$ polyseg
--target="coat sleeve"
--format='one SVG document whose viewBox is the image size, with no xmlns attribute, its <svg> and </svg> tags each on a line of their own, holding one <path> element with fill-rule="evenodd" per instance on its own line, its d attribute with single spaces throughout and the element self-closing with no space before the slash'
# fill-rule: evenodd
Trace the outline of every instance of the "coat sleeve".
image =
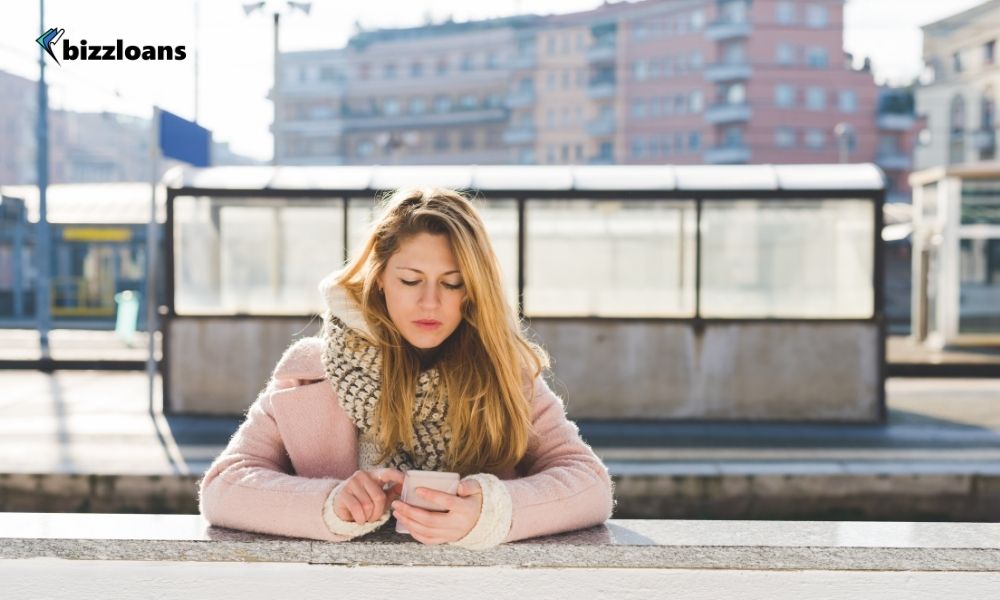
<svg viewBox="0 0 1000 600">
<path fill-rule="evenodd" d="M 581 437 L 575 423 L 567 418 L 563 400 L 550 389 L 540 375 L 534 381 L 532 407 L 534 432 L 526 455 L 518 466 L 518 470 L 526 473 L 526 477 L 502 481 L 511 498 L 511 525 L 503 542 L 513 541 L 588 527 L 602 523 L 611 517 L 614 506 L 614 486 L 606 466 Z"/>
<path fill-rule="evenodd" d="M 579 435 L 578 427 L 567 418 L 563 400 L 552 391 L 540 375 L 534 382 L 532 392 L 532 422 L 534 430 L 525 456 L 516 468 L 518 472 L 527 473 L 523 478 L 502 480 L 492 474 L 483 473 L 469 476 L 480 484 L 483 491 L 483 507 L 478 521 L 466 536 L 452 544 L 469 549 L 484 550 L 501 543 L 593 526 L 607 520 L 613 512 L 614 496 L 613 483 L 606 467 Z"/>
<path fill-rule="evenodd" d="M 296 476 L 275 420 L 271 399 L 275 393 L 308 383 L 295 377 L 282 377 L 280 363 L 268 385 L 248 409 L 246 417 L 223 451 L 212 463 L 199 483 L 199 510 L 211 525 L 262 533 L 330 541 L 344 541 L 375 529 L 388 520 L 388 509 L 377 522 L 360 524 L 338 520 L 332 510 L 332 501 L 343 480 L 332 478 L 311 478 Z"/>
</svg>

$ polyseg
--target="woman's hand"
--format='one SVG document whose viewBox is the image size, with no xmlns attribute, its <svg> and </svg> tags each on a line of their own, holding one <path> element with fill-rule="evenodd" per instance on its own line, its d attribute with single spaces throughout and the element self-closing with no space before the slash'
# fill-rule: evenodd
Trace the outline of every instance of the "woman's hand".
<svg viewBox="0 0 1000 600">
<path fill-rule="evenodd" d="M 449 512 L 434 512 L 419 508 L 398 500 L 391 502 L 395 518 L 407 528 L 413 538 L 422 543 L 432 545 L 457 541 L 466 536 L 476 523 L 480 515 L 482 507 L 482 491 L 479 483 L 473 479 L 460 482 L 457 496 L 422 487 L 415 489 L 418 496 L 446 509 Z"/>
<path fill-rule="evenodd" d="M 393 468 L 381 468 L 370 470 L 358 470 L 348 478 L 334 499 L 333 508 L 335 513 L 341 520 L 359 523 L 373 522 L 382 517 L 385 507 L 401 496 L 404 473 Z M 388 482 L 393 482 L 393 486 L 388 490 L 383 490 L 383 485 Z"/>
</svg>

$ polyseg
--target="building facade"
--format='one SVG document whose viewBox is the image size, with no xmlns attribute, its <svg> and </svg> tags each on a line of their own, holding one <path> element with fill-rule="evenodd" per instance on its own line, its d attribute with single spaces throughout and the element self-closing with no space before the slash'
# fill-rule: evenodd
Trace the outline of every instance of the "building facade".
<svg viewBox="0 0 1000 600">
<path fill-rule="evenodd" d="M 1000 0 L 992 0 L 923 27 L 924 40 L 923 53 L 929 82 L 918 89 L 916 95 L 917 112 L 926 118 L 929 135 L 926 143 L 919 147 L 915 157 L 918 169 L 944 165 L 952 165 L 996 160 L 996 95 L 1000 88 L 1000 70 L 997 59 L 997 41 L 1000 36 Z"/>
<path fill-rule="evenodd" d="M 880 119 L 880 92 L 867 68 L 855 68 L 843 50 L 843 0 L 648 0 L 605 4 L 593 10 L 564 15 L 518 17 L 359 33 L 343 49 L 283 53 L 277 122 L 279 162 L 290 164 L 444 164 L 448 163 L 565 164 L 703 164 L 878 162 L 903 191 L 915 126 L 914 119 Z"/>
</svg>

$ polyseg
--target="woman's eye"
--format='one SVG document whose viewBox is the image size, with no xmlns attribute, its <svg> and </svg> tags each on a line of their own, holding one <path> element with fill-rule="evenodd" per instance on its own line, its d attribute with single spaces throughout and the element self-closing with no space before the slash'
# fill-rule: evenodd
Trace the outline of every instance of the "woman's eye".
<svg viewBox="0 0 1000 600">
<path fill-rule="evenodd" d="M 462 283 L 454 285 L 442 282 L 442 283 L 446 289 L 456 290 L 461 288 L 465 285 Z M 401 279 L 400 282 L 407 286 L 414 286 L 420 283 L 420 280 L 410 281 Z"/>
</svg>

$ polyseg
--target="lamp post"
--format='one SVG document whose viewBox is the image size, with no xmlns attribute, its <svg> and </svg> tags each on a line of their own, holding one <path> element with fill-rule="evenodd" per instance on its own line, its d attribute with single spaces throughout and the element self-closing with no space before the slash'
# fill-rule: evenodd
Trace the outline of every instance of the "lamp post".
<svg viewBox="0 0 1000 600">
<path fill-rule="evenodd" d="M 299 10 L 308 15 L 311 8 L 311 2 L 300 2 L 289 0 L 283 2 L 275 0 L 264 0 L 256 2 L 244 4 L 243 9 L 247 16 L 257 11 L 266 12 L 271 12 L 273 16 L 273 26 L 274 30 L 273 39 L 273 74 L 272 97 L 274 109 L 274 115 L 272 127 L 273 147 L 272 165 L 276 166 L 278 162 L 277 124 L 278 120 L 278 91 L 280 79 L 279 40 L 280 18 L 283 6 L 290 11 Z"/>
</svg>

